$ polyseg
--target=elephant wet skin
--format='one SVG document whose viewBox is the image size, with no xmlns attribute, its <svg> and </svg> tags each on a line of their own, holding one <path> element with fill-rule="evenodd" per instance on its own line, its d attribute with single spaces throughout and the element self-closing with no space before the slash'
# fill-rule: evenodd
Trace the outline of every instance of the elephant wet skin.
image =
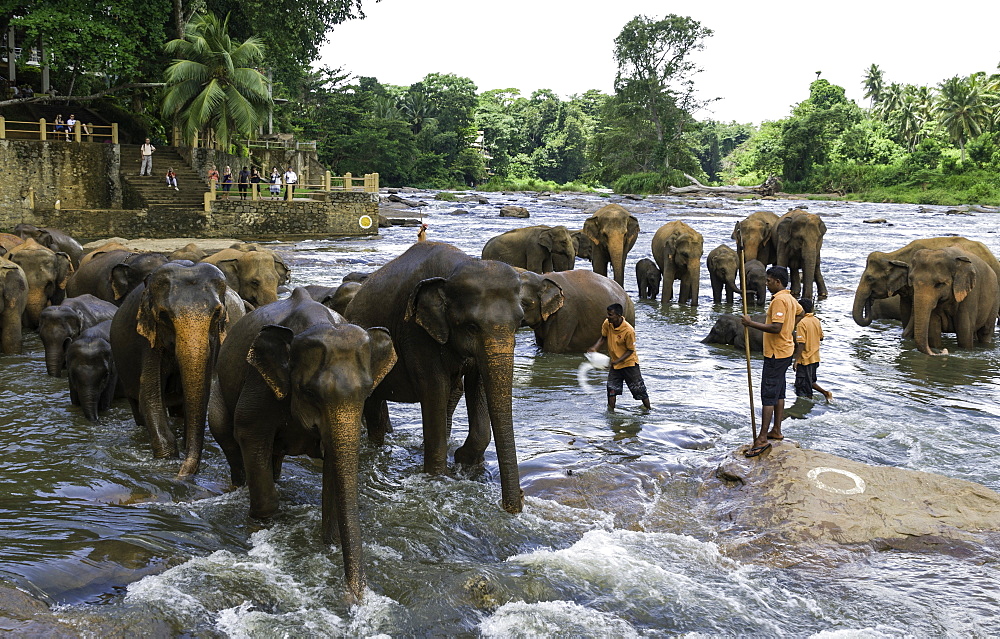
<svg viewBox="0 0 1000 639">
<path fill-rule="evenodd" d="M 764 305 L 766 301 L 767 288 L 766 285 L 766 267 L 761 261 L 754 259 L 745 262 L 745 275 L 738 279 L 745 280 L 745 288 L 744 295 L 748 304 L 757 305 Z"/>
<path fill-rule="evenodd" d="M 81 406 L 86 418 L 93 422 L 97 421 L 100 413 L 108 409 L 114 397 L 124 397 L 118 378 L 110 342 L 111 320 L 107 320 L 85 330 L 68 345 L 65 356 L 70 395 L 72 404 Z"/>
<path fill-rule="evenodd" d="M 1000 309 L 1000 293 L 996 274 L 983 260 L 956 247 L 936 249 L 922 249 L 915 252 L 908 269 L 908 282 L 913 291 L 913 317 L 914 337 L 920 350 L 929 355 L 944 354 L 934 352 L 934 348 L 941 349 L 941 332 L 951 326 L 956 334 L 960 348 L 971 348 L 974 343 L 992 344 Z"/>
<path fill-rule="evenodd" d="M 719 316 L 709 333 L 700 343 L 734 345 L 739 349 L 745 349 L 744 330 L 740 315 L 732 314 L 724 314 Z M 760 330 L 753 328 L 747 328 L 750 340 L 750 349 L 754 352 L 763 352 L 763 334 Z M 755 314 L 750 317 L 757 322 L 764 322 L 766 318 L 765 314 Z"/>
<path fill-rule="evenodd" d="M 737 242 L 737 250 L 744 251 L 744 261 L 759 260 L 765 267 L 776 263 L 777 259 L 777 241 L 775 233 L 779 217 L 773 213 L 766 211 L 758 211 L 747 216 L 744 220 L 737 222 L 730 238 Z"/>
<path fill-rule="evenodd" d="M 616 204 L 609 204 L 599 209 L 589 218 L 585 220 L 582 232 L 591 242 L 590 250 L 593 271 L 601 275 L 607 276 L 609 263 L 614 272 L 614 280 L 624 288 L 625 266 L 628 253 L 634 245 L 639 233 L 639 224 L 637 219 L 621 206 Z"/>
<path fill-rule="evenodd" d="M 305 289 L 297 287 L 289 298 L 259 308 L 233 324 L 219 353 L 217 384 L 213 390 L 209 421 L 212 434 L 222 448 L 230 465 L 233 485 L 248 485 L 251 517 L 271 518 L 279 509 L 276 485 L 284 455 L 304 455 L 323 459 L 322 518 L 322 542 L 341 544 L 348 588 L 354 599 L 361 599 L 365 583 L 358 506 L 358 459 L 364 401 L 397 361 L 390 337 L 385 328 L 364 329 L 346 322 L 342 317 L 311 298 Z"/>
<path fill-rule="evenodd" d="M 12 248 L 5 257 L 21 267 L 28 285 L 27 302 L 22 318 L 22 323 L 25 328 L 34 329 L 38 327 L 42 310 L 48 306 L 60 304 L 66 296 L 67 281 L 73 270 L 69 256 L 63 252 L 55 252 L 31 239 L 27 239 L 23 243 Z"/>
<path fill-rule="evenodd" d="M 315 285 L 310 285 L 303 287 L 313 300 L 318 302 L 342 315 L 344 314 L 346 308 L 361 286 L 361 282 L 351 281 L 345 281 L 340 286 L 334 287 L 327 287 Z"/>
<path fill-rule="evenodd" d="M 636 263 L 635 270 L 640 299 L 650 299 L 655 300 L 659 292 L 661 277 L 661 273 L 658 267 L 654 261 L 648 258 L 643 258 Z M 632 325 L 632 320 L 625 319 Z"/>
<path fill-rule="evenodd" d="M 815 282 L 818 298 L 823 299 L 827 297 L 828 292 L 821 270 L 821 252 L 823 237 L 827 229 L 825 224 L 819 216 L 800 209 L 794 209 L 779 218 L 775 232 L 777 239 L 777 265 L 789 268 L 792 296 L 799 297 L 813 298 L 813 285 Z"/>
<path fill-rule="evenodd" d="M 555 271 L 573 270 L 575 264 L 576 250 L 572 236 L 565 226 L 550 226 L 540 225 L 511 230 L 492 238 L 486 242 L 482 252 L 483 259 L 502 261 L 513 266 L 526 269 L 540 274 Z"/>
<path fill-rule="evenodd" d="M 46 368 L 48 375 L 58 377 L 66 366 L 65 358 L 66 350 L 70 343 L 88 328 L 113 318 L 118 308 L 113 304 L 100 299 L 92 295 L 87 294 L 77 297 L 66 298 L 61 305 L 46 307 L 41 313 L 38 331 L 45 349 Z"/>
<path fill-rule="evenodd" d="M 246 301 L 255 307 L 259 307 L 277 300 L 279 287 L 290 282 L 291 271 L 278 254 L 270 250 L 257 248 L 253 250 L 243 251 L 230 247 L 205 258 L 201 262 L 216 265 L 224 274 L 230 286 Z"/>
<path fill-rule="evenodd" d="M 734 292 L 741 292 L 736 280 L 739 268 L 739 257 L 736 251 L 724 245 L 720 245 L 711 251 L 706 258 L 706 264 L 710 277 L 713 293 L 713 300 L 715 304 L 721 303 L 724 289 L 727 304 L 732 304 Z"/>
<path fill-rule="evenodd" d="M 463 377 L 470 422 L 469 438 L 454 454 L 458 464 L 480 464 L 490 440 L 490 427 L 495 441 L 500 476 L 503 509 L 514 514 L 522 510 L 522 499 L 512 416 L 513 357 L 515 334 L 523 319 L 520 297 L 520 279 L 514 268 L 501 262 L 472 258 L 449 244 L 427 241 L 416 243 L 370 276 L 346 309 L 348 320 L 365 328 L 385 326 L 390 332 L 399 360 L 366 403 L 365 415 L 370 439 L 380 443 L 389 424 L 384 401 L 421 403 L 424 440 L 424 471 L 435 475 L 446 471 L 451 412 Z"/>
<path fill-rule="evenodd" d="M 82 246 L 73 238 L 59 229 L 51 228 L 41 228 L 28 224 L 21 223 L 14 227 L 14 234 L 24 239 L 32 239 L 56 252 L 63 252 L 68 255 L 74 268 L 79 266 L 84 252 Z"/>
<path fill-rule="evenodd" d="M 671 301 L 673 297 L 673 280 L 680 280 L 680 285 L 677 301 L 681 303 L 688 303 L 692 306 L 697 306 L 700 280 L 700 263 L 703 252 L 703 236 L 681 220 L 674 220 L 660 227 L 654 235 L 651 242 L 652 254 L 663 275 L 663 289 L 661 302 Z"/>
<path fill-rule="evenodd" d="M 524 314 L 524 323 L 534 330 L 536 344 L 542 351 L 560 353 L 584 353 L 602 336 L 601 330 L 607 315 L 607 306 L 614 303 L 622 304 L 624 310 L 623 317 L 634 326 L 635 318 L 634 304 L 623 288 L 608 278 L 583 269 L 570 272 L 549 273 L 541 276 L 528 272 L 521 273 L 521 297 Z"/>
<path fill-rule="evenodd" d="M 120 306 L 125 297 L 145 279 L 147 275 L 167 262 L 167 258 L 163 254 L 152 252 L 135 252 L 124 249 L 112 249 L 104 252 L 88 254 L 81 265 L 80 269 L 69 278 L 67 285 L 67 296 L 76 297 L 88 294 Z"/>
<path fill-rule="evenodd" d="M 24 273 L 19 265 L 8 260 L 4 257 L 0 257 L 0 353 L 9 355 L 22 353 L 22 318 L 27 304 L 28 290 L 28 283 Z"/>
<path fill-rule="evenodd" d="M 145 426 L 151 438 L 155 458 L 176 457 L 178 451 L 174 430 L 168 417 L 168 409 L 180 410 L 183 416 L 185 447 L 185 458 L 180 469 L 179 478 L 197 473 L 202 451 L 210 386 L 216 360 L 228 323 L 226 278 L 216 266 L 201 263 L 189 266 L 179 263 L 168 263 L 151 272 L 145 282 L 129 293 L 113 320 L 111 335 L 115 363 L 137 425 Z"/>
</svg>

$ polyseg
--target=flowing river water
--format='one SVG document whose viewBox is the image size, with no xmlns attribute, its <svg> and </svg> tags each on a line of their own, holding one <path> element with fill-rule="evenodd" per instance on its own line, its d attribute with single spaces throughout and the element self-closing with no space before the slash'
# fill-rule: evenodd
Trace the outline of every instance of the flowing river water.
<svg viewBox="0 0 1000 639">
<path fill-rule="evenodd" d="M 308 459 L 288 458 L 280 485 L 281 511 L 270 523 L 250 521 L 246 489 L 228 491 L 228 466 L 210 435 L 201 473 L 191 482 L 175 481 L 178 460 L 154 460 L 144 431 L 136 427 L 124 399 L 93 425 L 70 403 L 66 380 L 46 376 L 39 338 L 28 333 L 25 354 L 0 359 L 0 577 L 51 604 L 58 618 L 81 635 L 290 636 L 660 636 L 664 635 L 995 636 L 1000 632 L 1000 551 L 989 541 L 943 552 L 883 545 L 798 557 L 790 546 L 782 568 L 728 553 L 718 525 L 709 518 L 699 490 L 724 457 L 751 437 L 743 351 L 700 343 L 718 315 L 735 309 L 713 303 L 704 266 L 698 308 L 635 300 L 638 350 L 654 409 L 646 414 L 626 392 L 614 414 L 606 413 L 600 371 L 581 386 L 576 375 L 583 356 L 536 353 L 530 330 L 519 333 L 515 362 L 514 413 L 525 509 L 513 518 L 499 508 L 499 481 L 491 446 L 483 473 L 423 476 L 419 406 L 390 404 L 395 430 L 382 448 L 363 444 L 360 488 L 369 592 L 360 607 L 345 604 L 340 549 L 319 543 L 320 466 Z M 925 357 L 890 321 L 859 328 L 850 317 L 853 293 L 869 251 L 895 249 L 916 238 L 955 234 L 982 241 L 1000 256 L 996 214 L 948 215 L 944 207 L 802 201 L 828 225 L 822 256 L 830 296 L 816 305 L 826 333 L 819 381 L 836 395 L 833 404 L 797 404 L 784 432 L 802 445 L 863 462 L 937 473 L 999 489 L 1000 349 L 979 347 L 964 352 L 946 335 L 949 357 Z M 588 213 L 609 201 L 620 201 L 640 220 L 641 234 L 627 261 L 626 289 L 637 299 L 633 263 L 650 254 L 651 235 L 665 222 L 682 218 L 705 236 L 705 253 L 729 239 L 735 221 L 758 209 L 783 214 L 794 202 L 650 198 L 641 202 L 585 195 L 484 194 L 490 205 L 433 201 L 434 193 L 410 193 L 430 206 L 399 214 L 427 219 L 429 239 L 453 243 L 474 256 L 494 234 L 532 223 L 580 228 Z M 273 245 L 293 267 L 293 284 L 337 284 L 346 272 L 373 270 L 405 250 L 417 237 L 413 227 L 392 227 L 371 238 L 316 240 Z M 527 206 L 531 220 L 498 218 L 502 203 Z M 465 438 L 464 406 L 459 406 L 452 450 Z M 886 218 L 890 224 L 865 224 L 868 218 Z"/>
</svg>

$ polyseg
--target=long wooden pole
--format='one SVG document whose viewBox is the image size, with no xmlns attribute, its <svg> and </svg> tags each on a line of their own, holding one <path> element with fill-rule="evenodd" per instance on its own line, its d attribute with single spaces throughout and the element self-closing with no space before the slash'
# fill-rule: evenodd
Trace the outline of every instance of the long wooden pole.
<svg viewBox="0 0 1000 639">
<path fill-rule="evenodd" d="M 754 442 L 757 438 L 757 434 L 752 379 L 749 328 L 743 325 L 748 389 L 753 440 Z M 737 248 L 740 259 L 741 295 L 744 315 L 748 315 L 748 310 L 746 288 L 745 258 L 741 227 L 737 225 Z"/>
</svg>

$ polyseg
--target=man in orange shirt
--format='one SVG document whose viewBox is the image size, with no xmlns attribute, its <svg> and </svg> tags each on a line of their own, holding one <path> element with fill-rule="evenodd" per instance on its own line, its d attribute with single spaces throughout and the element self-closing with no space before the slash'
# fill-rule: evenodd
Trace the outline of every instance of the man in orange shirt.
<svg viewBox="0 0 1000 639">
<path fill-rule="evenodd" d="M 832 393 L 822 388 L 817 381 L 817 371 L 820 360 L 820 342 L 823 338 L 823 332 L 819 319 L 813 315 L 813 303 L 811 299 L 804 298 L 798 301 L 803 310 L 804 316 L 799 319 L 796 329 L 796 344 L 792 367 L 796 374 L 794 389 L 797 396 L 812 398 L 814 390 L 820 392 L 828 403 L 832 398 Z"/>
<path fill-rule="evenodd" d="M 753 321 L 749 315 L 742 315 L 742 325 L 763 331 L 764 361 L 761 380 L 761 429 L 750 448 L 743 454 L 747 457 L 756 457 L 771 448 L 770 440 L 783 440 L 781 429 L 784 404 L 786 381 L 785 376 L 795 351 L 794 334 L 796 317 L 801 313 L 802 308 L 788 290 L 788 272 L 785 266 L 773 266 L 766 270 L 766 285 L 772 296 L 764 323 Z"/>
<path fill-rule="evenodd" d="M 623 317 L 624 310 L 621 304 L 616 303 L 607 306 L 607 317 L 602 326 L 602 336 L 587 352 L 595 352 L 606 344 L 611 362 L 607 381 L 608 409 L 614 411 L 616 404 L 616 397 L 623 393 L 623 383 L 627 385 L 634 399 L 640 400 L 645 408 L 649 409 L 651 406 L 647 391 L 638 364 L 638 359 L 635 349 L 635 330 Z"/>
</svg>

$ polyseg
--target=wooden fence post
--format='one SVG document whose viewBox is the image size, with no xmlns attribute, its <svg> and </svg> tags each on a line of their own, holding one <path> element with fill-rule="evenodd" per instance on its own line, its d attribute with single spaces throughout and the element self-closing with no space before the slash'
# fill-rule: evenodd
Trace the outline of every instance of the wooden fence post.
<svg viewBox="0 0 1000 639">
<path fill-rule="evenodd" d="M 259 183 L 252 182 L 250 183 L 251 191 L 251 200 L 256 202 L 259 198 Z"/>
<path fill-rule="evenodd" d="M 353 191 L 353 181 L 352 174 L 348 172 L 349 173 L 345 173 L 343 180 L 344 180 L 344 187 L 345 191 Z"/>
<path fill-rule="evenodd" d="M 113 122 L 111 126 L 111 133 L 112 141 L 111 139 L 112 144 L 119 144 L 118 137 L 118 122 Z"/>
<path fill-rule="evenodd" d="M 43 118 L 39 120 L 39 128 L 40 140 L 44 141 L 47 139 L 46 120 Z"/>
<path fill-rule="evenodd" d="M 78 143 L 82 141 L 81 138 L 81 124 L 78 120 L 74 125 L 74 141 Z"/>
<path fill-rule="evenodd" d="M 327 170 L 324 175 L 324 186 L 325 190 L 329 192 L 331 189 L 331 172 Z"/>
<path fill-rule="evenodd" d="M 0 139 L 4 139 L 6 138 L 6 134 L 5 119 L 3 116 L 0 116 Z"/>
</svg>

